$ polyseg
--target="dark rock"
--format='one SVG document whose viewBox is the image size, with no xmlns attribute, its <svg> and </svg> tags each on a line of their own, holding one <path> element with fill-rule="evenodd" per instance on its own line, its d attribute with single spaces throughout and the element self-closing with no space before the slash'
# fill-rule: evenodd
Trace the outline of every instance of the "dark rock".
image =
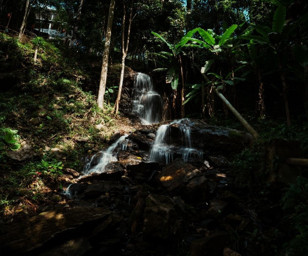
<svg viewBox="0 0 308 256">
<path fill-rule="evenodd" d="M 143 231 L 145 238 L 149 239 L 156 238 L 166 240 L 173 238 L 180 232 L 181 226 L 182 221 L 179 213 L 179 209 L 176 205 L 175 201 L 168 197 L 167 196 L 150 194 L 145 200 L 144 221 Z"/>
<path fill-rule="evenodd" d="M 67 189 L 69 191 L 65 192 L 70 195 L 71 198 L 77 198 L 81 196 L 86 189 L 88 185 L 89 184 L 83 183 L 73 183 L 75 184 L 71 184 Z"/>
<path fill-rule="evenodd" d="M 158 172 L 161 168 L 159 164 L 157 163 L 151 163 L 141 162 L 140 164 L 136 165 L 131 165 L 127 166 L 128 176 L 132 178 L 137 181 L 143 182 L 145 181 L 149 181 L 153 179 L 154 175 L 158 173 Z"/>
<path fill-rule="evenodd" d="M 84 176 L 79 179 L 80 182 L 87 182 L 95 180 L 120 180 L 122 176 L 124 173 L 124 169 L 119 162 L 112 162 L 108 164 L 107 164 L 103 173 L 92 173 Z"/>
<path fill-rule="evenodd" d="M 196 176 L 200 174 L 200 171 L 197 169 L 192 165 L 188 163 L 184 163 L 184 162 L 178 159 L 163 168 L 162 172 L 158 175 L 158 178 L 163 187 L 164 187 L 169 191 L 173 191 L 178 190 L 184 187 L 189 180 Z"/>
<path fill-rule="evenodd" d="M 245 132 L 233 129 L 222 127 L 217 126 L 209 125 L 204 122 L 200 120 L 191 120 L 187 119 L 186 125 L 190 127 L 191 131 L 191 135 L 192 147 L 196 148 L 201 149 L 205 152 L 217 153 L 226 154 L 233 154 L 241 151 L 245 147 L 250 145 L 253 139 L 251 135 Z M 179 128 L 179 124 L 176 123 L 171 125 L 170 132 L 170 143 L 177 145 L 178 144 L 184 144 L 179 138 L 183 138 L 181 129 Z"/>
<path fill-rule="evenodd" d="M 139 156 L 134 155 L 129 152 L 125 151 L 121 151 L 118 155 L 118 162 L 122 165 L 127 168 L 127 166 L 136 165 L 140 164 L 142 162 L 142 158 Z"/>
<path fill-rule="evenodd" d="M 150 150 L 151 147 L 153 142 L 153 139 L 149 139 L 146 134 L 144 134 L 138 131 L 136 131 L 128 136 L 128 140 L 129 139 L 136 143 L 139 147 L 139 149 L 144 150 Z"/>
<path fill-rule="evenodd" d="M 230 162 L 223 156 L 209 156 L 210 161 L 217 167 L 226 167 L 230 166 Z"/>
<path fill-rule="evenodd" d="M 219 233 L 214 234 L 204 238 L 193 241 L 191 245 L 190 255 L 193 256 L 203 256 L 207 255 L 212 256 L 219 256 L 223 255 L 224 248 L 228 247 L 230 242 L 229 243 L 229 238 L 228 234 L 223 232 L 219 232 Z"/>
<path fill-rule="evenodd" d="M 27 251 L 31 255 L 39 255 L 34 252 L 48 243 L 63 243 L 63 241 L 68 241 L 72 238 L 73 234 L 79 233 L 80 235 L 84 233 L 84 228 L 92 228 L 90 224 L 103 219 L 111 213 L 103 208 L 89 208 L 77 207 L 66 210 L 62 209 L 40 213 L 39 215 L 32 217 L 21 222 L 10 223 L 4 235 L 0 237 L 0 243 L 1 253 L 5 253 L 2 255 L 20 255 L 18 254 L 26 255 Z M 33 253 L 29 252 L 33 251 Z"/>
<path fill-rule="evenodd" d="M 94 198 L 96 198 L 105 193 L 106 193 L 107 189 L 105 184 L 103 183 L 99 183 L 95 184 L 90 184 L 88 185 L 86 190 L 83 193 L 84 197 L 89 199 Z"/>
<path fill-rule="evenodd" d="M 186 201 L 190 203 L 193 202 L 199 202 L 204 201 L 208 198 L 209 194 L 208 190 L 209 190 L 207 183 L 207 179 L 203 176 L 197 176 L 193 178 L 192 178 L 185 187 L 185 191 L 183 193 L 183 197 Z"/>
</svg>

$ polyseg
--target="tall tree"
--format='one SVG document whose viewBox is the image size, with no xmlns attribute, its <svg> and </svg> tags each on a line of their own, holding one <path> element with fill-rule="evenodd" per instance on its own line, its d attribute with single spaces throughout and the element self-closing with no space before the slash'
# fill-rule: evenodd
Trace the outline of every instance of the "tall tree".
<svg viewBox="0 0 308 256">
<path fill-rule="evenodd" d="M 104 103 L 104 98 L 106 87 L 107 76 L 108 70 L 108 65 L 110 48 L 112 29 L 113 20 L 114 14 L 115 0 L 111 0 L 110 2 L 108 18 L 106 33 L 105 44 L 103 55 L 102 66 L 100 80 L 98 96 L 97 102 L 100 109 L 103 109 Z"/>
<path fill-rule="evenodd" d="M 29 15 L 30 11 L 30 0 L 26 0 L 25 10 L 22 23 L 20 29 L 18 38 L 20 39 L 18 40 L 21 40 L 25 30 L 26 26 L 27 19 Z"/>
<path fill-rule="evenodd" d="M 130 7 L 130 14 L 128 24 L 127 34 L 126 41 L 125 43 L 125 37 L 126 9 L 125 3 L 123 0 L 123 10 L 122 29 L 122 55 L 121 68 L 121 72 L 119 86 L 117 98 L 115 104 L 114 111 L 117 116 L 119 108 L 119 104 L 121 97 L 123 84 L 125 69 L 125 61 L 127 56 L 129 44 L 131 28 L 131 26 L 133 18 L 133 6 Z"/>
<path fill-rule="evenodd" d="M 76 35 L 78 31 L 78 27 L 81 17 L 82 10 L 84 2 L 84 0 L 80 0 L 80 1 L 76 17 L 75 22 L 74 28 L 73 31 L 73 37 L 72 35 L 73 40 L 76 39 Z"/>
</svg>

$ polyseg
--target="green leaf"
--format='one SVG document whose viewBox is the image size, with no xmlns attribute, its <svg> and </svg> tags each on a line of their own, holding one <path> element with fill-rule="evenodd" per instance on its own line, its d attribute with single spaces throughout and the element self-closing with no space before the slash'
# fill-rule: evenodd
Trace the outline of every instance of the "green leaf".
<svg viewBox="0 0 308 256">
<path fill-rule="evenodd" d="M 198 30 L 198 28 L 194 28 L 196 29 L 191 30 L 188 32 L 187 33 L 187 34 L 183 36 L 179 42 L 175 45 L 175 49 L 178 50 L 184 46 L 191 40 L 193 36 Z"/>
<path fill-rule="evenodd" d="M 260 35 L 268 40 L 268 34 L 272 32 L 270 27 L 267 26 L 257 25 L 256 24 L 255 29 Z"/>
<path fill-rule="evenodd" d="M 285 25 L 286 13 L 286 7 L 282 5 L 279 5 L 276 10 L 273 17 L 272 28 L 273 31 L 279 33 L 281 33 L 283 29 L 284 23 Z"/>
<path fill-rule="evenodd" d="M 166 44 L 171 51 L 174 52 L 174 48 L 172 44 L 170 44 L 167 40 L 157 33 L 152 31 L 151 33 L 156 37 Z"/>
<path fill-rule="evenodd" d="M 198 30 L 198 32 L 205 42 L 211 46 L 215 45 L 215 40 L 213 36 L 207 31 L 203 30 L 205 29 L 199 28 L 198 28 L 197 32 Z"/>
<path fill-rule="evenodd" d="M 234 24 L 230 26 L 223 34 L 220 39 L 218 44 L 221 46 L 225 44 L 226 42 L 231 36 L 237 28 L 239 26 L 236 24 Z"/>
<path fill-rule="evenodd" d="M 219 75 L 213 72 L 207 74 L 214 76 L 218 79 L 223 79 L 222 76 Z"/>
<path fill-rule="evenodd" d="M 224 83 L 228 84 L 233 86 L 234 85 L 234 81 L 230 80 L 224 80 Z"/>
<path fill-rule="evenodd" d="M 167 68 L 157 68 L 151 71 L 155 72 L 158 72 L 167 71 Z"/>
</svg>

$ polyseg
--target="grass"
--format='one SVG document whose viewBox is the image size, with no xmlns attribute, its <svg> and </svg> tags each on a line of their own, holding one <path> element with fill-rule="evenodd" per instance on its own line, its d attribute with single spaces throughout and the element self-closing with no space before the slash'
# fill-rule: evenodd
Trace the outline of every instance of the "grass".
<svg viewBox="0 0 308 256">
<path fill-rule="evenodd" d="M 83 91 L 82 86 L 83 79 L 76 80 L 76 77 L 86 77 L 87 73 L 72 58 L 67 58 L 53 43 L 40 38 L 38 43 L 33 40 L 23 43 L 5 34 L 0 34 L 0 65 L 0 74 L 14 71 L 26 74 L 9 88 L 0 93 L 0 128 L 15 131 L 22 145 L 26 144 L 31 146 L 31 155 L 21 162 L 12 159 L 5 153 L 10 150 L 7 146 L 0 148 L 2 158 L 0 158 L 0 214 L 6 216 L 24 212 L 26 208 L 45 200 L 49 200 L 51 194 L 55 191 L 59 191 L 63 185 L 56 179 L 62 175 L 66 168 L 72 168 L 79 171 L 83 168 L 83 158 L 91 152 L 100 149 L 117 128 L 113 119 L 111 106 L 106 106 L 105 111 L 101 111 L 96 104 L 94 95 L 90 92 Z M 38 49 L 38 61 L 34 63 L 33 58 L 36 45 Z M 104 124 L 104 129 L 98 130 L 96 124 Z M 25 209 L 21 211 L 19 205 L 24 205 Z"/>
</svg>

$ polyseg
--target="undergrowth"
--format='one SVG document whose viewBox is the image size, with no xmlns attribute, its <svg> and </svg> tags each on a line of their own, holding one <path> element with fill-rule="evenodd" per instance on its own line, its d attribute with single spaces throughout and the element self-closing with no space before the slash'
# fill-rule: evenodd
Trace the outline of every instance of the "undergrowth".
<svg viewBox="0 0 308 256">
<path fill-rule="evenodd" d="M 113 109 L 106 104 L 104 112 L 98 108 L 93 94 L 82 89 L 84 79 L 79 79 L 87 77 L 87 73 L 78 65 L 73 56 L 65 57 L 62 51 L 52 43 L 42 38 L 35 38 L 24 42 L 20 42 L 6 34 L 0 33 L 0 83 L 4 85 L 0 89 L 0 210 L 1 214 L 15 214 L 13 209 L 29 200 L 34 204 L 38 200 L 47 200 L 50 193 L 59 189 L 63 185 L 56 179 L 63 174 L 66 168 L 72 168 L 79 171 L 83 168 L 83 159 L 87 154 L 100 149 L 116 128 L 111 115 Z M 15 154 L 12 150 L 22 151 L 25 145 L 30 147 L 30 152 L 23 153 L 25 156 L 20 162 L 10 157 Z M 35 49 L 38 49 L 37 61 L 34 62 Z M 95 126 L 100 125 L 100 130 Z"/>
</svg>

